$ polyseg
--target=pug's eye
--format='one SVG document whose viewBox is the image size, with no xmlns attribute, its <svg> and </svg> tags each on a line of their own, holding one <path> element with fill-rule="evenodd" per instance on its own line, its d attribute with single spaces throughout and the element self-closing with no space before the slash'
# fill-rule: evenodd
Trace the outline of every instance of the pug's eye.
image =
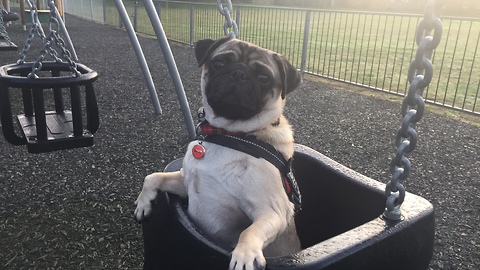
<svg viewBox="0 0 480 270">
<path fill-rule="evenodd" d="M 219 59 L 215 59 L 212 64 L 212 67 L 216 70 L 218 70 L 224 67 L 225 66 L 225 62 L 223 60 Z"/>
<path fill-rule="evenodd" d="M 269 85 L 271 81 L 270 80 L 269 76 L 262 74 L 257 77 L 258 81 L 261 85 Z"/>
</svg>

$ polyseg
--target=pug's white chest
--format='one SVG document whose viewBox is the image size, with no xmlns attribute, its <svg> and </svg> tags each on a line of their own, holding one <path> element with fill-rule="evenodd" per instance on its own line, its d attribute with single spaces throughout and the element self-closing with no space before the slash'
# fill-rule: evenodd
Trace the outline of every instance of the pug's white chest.
<svg viewBox="0 0 480 270">
<path fill-rule="evenodd" d="M 201 143 L 205 150 L 204 155 L 200 158 L 195 157 L 191 150 L 199 143 L 195 141 L 190 143 L 183 163 L 183 175 L 188 197 L 188 211 L 193 220 L 206 232 L 232 244 L 237 240 L 239 235 L 251 222 L 251 218 L 257 206 L 270 202 L 264 198 L 272 194 L 262 194 L 262 190 L 269 190 L 276 194 L 283 194 L 283 188 L 280 181 L 271 176 L 279 175 L 278 170 L 269 163 L 241 152 L 206 142 Z M 272 198 L 276 200 L 283 198 Z"/>
</svg>

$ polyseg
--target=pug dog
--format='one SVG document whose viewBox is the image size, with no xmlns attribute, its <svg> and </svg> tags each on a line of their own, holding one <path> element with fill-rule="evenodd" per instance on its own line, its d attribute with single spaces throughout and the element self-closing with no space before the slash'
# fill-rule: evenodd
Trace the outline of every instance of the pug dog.
<svg viewBox="0 0 480 270">
<path fill-rule="evenodd" d="M 141 223 L 152 211 L 152 202 L 160 191 L 176 194 L 188 200 L 188 214 L 198 227 L 218 241 L 229 245 L 233 248 L 229 269 L 263 269 L 266 265 L 266 257 L 281 256 L 294 253 L 301 249 L 294 222 L 295 207 L 285 192 L 281 171 L 267 161 L 234 149 L 206 141 L 198 140 L 190 143 L 180 171 L 166 173 L 158 172 L 146 176 L 141 193 L 136 201 L 135 218 Z M 288 161 L 292 158 L 294 151 L 294 141 L 292 128 L 283 114 L 286 95 L 298 87 L 301 82 L 301 75 L 283 56 L 274 52 L 234 38 L 225 37 L 217 40 L 201 40 L 196 43 L 195 52 L 198 63 L 202 69 L 201 80 L 201 91 L 205 118 L 211 128 L 230 134 L 246 134 L 271 145 Z"/>
</svg>

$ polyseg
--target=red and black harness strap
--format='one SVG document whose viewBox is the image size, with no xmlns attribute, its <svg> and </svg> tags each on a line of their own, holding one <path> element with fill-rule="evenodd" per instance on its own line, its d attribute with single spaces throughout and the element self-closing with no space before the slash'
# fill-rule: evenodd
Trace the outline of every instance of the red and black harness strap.
<svg viewBox="0 0 480 270">
<path fill-rule="evenodd" d="M 295 206 L 295 211 L 298 212 L 301 208 L 301 195 L 293 173 L 292 166 L 293 157 L 287 161 L 282 154 L 271 145 L 262 141 L 257 139 L 255 136 L 251 136 L 244 134 L 229 134 L 221 133 L 223 135 L 217 134 L 218 130 L 214 133 L 202 133 L 205 134 L 210 134 L 203 137 L 203 140 L 212 143 L 246 153 L 257 158 L 263 158 L 278 168 L 281 174 L 283 187 L 289 199 Z"/>
</svg>

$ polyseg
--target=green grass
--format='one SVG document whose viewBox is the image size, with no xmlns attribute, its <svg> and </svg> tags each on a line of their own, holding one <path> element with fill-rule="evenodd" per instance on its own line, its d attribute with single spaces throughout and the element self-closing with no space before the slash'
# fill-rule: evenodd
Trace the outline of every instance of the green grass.
<svg viewBox="0 0 480 270">
<path fill-rule="evenodd" d="M 305 64 L 305 70 L 309 73 L 382 90 L 403 94 L 408 91 L 407 70 L 417 48 L 414 39 L 417 25 L 422 17 L 413 15 L 389 15 L 377 13 L 360 13 L 311 10 L 310 14 L 309 31 Z M 479 85 L 480 81 L 480 53 L 476 52 L 480 37 L 480 21 L 473 21 L 454 19 L 443 19 L 444 28 L 442 39 L 433 57 L 434 75 L 429 87 L 423 92 L 427 100 L 480 113 Z M 248 41 L 283 54 L 299 69 L 302 65 L 302 52 L 306 14 L 305 10 L 240 6 L 240 39 Z M 194 34 L 190 37 L 190 3 L 167 3 L 161 3 L 161 19 L 167 36 L 171 39 L 189 44 L 197 40 L 207 38 L 218 38 L 223 36 L 223 18 L 219 13 L 215 5 L 194 5 Z M 93 16 L 96 20 L 103 21 L 102 0 L 95 0 L 91 9 L 88 1 L 75 1 L 66 1 L 75 5 L 74 12 L 84 17 Z M 140 0 L 137 21 L 137 31 L 141 33 L 154 34 L 149 20 Z M 119 18 L 112 0 L 106 3 L 106 24 L 119 25 Z M 126 8 L 132 19 L 134 12 L 133 1 L 125 1 Z"/>
</svg>

